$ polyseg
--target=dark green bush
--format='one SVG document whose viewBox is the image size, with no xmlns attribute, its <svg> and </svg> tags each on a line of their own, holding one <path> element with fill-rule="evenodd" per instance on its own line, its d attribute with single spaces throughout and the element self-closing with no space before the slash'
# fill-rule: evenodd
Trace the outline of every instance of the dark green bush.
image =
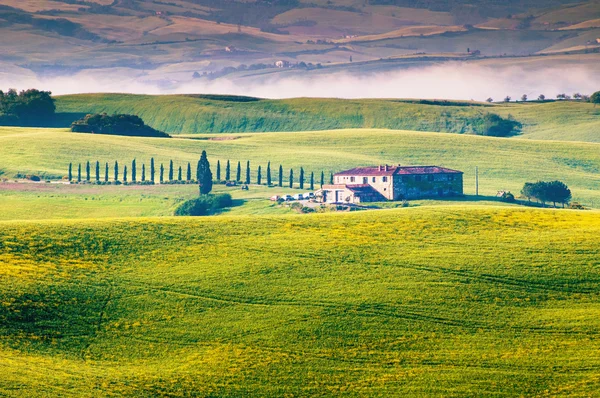
<svg viewBox="0 0 600 398">
<path fill-rule="evenodd" d="M 83 118 L 76 121 L 71 125 L 71 131 L 79 133 L 86 133 L 130 136 L 151 137 L 167 138 L 171 136 L 165 133 L 152 128 L 144 123 L 142 119 L 137 116 L 124 114 L 110 115 L 104 114 L 88 114 Z"/>
<path fill-rule="evenodd" d="M 204 216 L 212 214 L 224 208 L 231 207 L 233 203 L 233 201 L 230 194 L 220 194 L 216 195 L 204 195 L 197 198 L 182 203 L 175 211 L 174 216 Z"/>
</svg>

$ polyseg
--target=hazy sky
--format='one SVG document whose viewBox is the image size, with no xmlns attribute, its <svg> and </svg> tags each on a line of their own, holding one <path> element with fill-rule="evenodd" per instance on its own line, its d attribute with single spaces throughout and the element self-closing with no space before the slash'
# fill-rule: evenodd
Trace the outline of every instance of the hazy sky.
<svg viewBox="0 0 600 398">
<path fill-rule="evenodd" d="M 484 100 L 489 97 L 499 101 L 509 94 L 514 100 L 526 93 L 531 99 L 542 93 L 551 98 L 563 92 L 571 95 L 576 92 L 589 94 L 600 89 L 600 74 L 598 70 L 582 67 L 551 67 L 535 70 L 526 70 L 515 66 L 501 69 L 469 64 L 447 63 L 434 66 L 359 76 L 344 73 L 311 75 L 307 74 L 302 77 L 279 78 L 258 82 L 231 81 L 224 78 L 209 82 L 200 80 L 176 84 L 158 84 L 161 77 L 154 74 L 145 76 L 128 73 L 94 74 L 87 72 L 70 76 L 41 79 L 28 75 L 0 74 L 0 87 L 5 89 L 11 87 L 21 89 L 34 87 L 49 90 L 56 94 L 92 92 L 121 92 L 154 94 L 185 93 L 235 94 L 271 98 L 308 97 L 374 98 L 435 98 Z"/>
</svg>

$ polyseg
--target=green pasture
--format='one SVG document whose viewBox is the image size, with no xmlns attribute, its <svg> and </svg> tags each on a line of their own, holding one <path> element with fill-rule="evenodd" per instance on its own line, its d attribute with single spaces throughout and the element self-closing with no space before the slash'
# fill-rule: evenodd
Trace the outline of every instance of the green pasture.
<svg viewBox="0 0 600 398">
<path fill-rule="evenodd" d="M 296 396 L 497 396 L 595 396 L 599 388 L 600 312 L 600 213 L 592 212 L 475 207 L 428 207 L 347 214 L 229 217 L 20 222 L 0 222 L 0 395 L 8 397 L 186 396 L 257 397 Z"/>
<path fill-rule="evenodd" d="M 99 112 L 136 114 L 152 127 L 174 134 L 305 131 L 352 128 L 377 128 L 460 133 L 470 134 L 480 128 L 480 117 L 486 113 L 496 113 L 504 117 L 511 116 L 524 124 L 521 137 L 539 139 L 600 142 L 600 109 L 588 103 L 570 102 L 523 103 L 497 104 L 492 105 L 465 101 L 448 102 L 444 105 L 424 104 L 417 101 L 370 99 L 355 100 L 307 98 L 242 102 L 218 96 L 208 97 L 176 95 L 157 96 L 120 94 L 82 94 L 57 97 L 57 109 L 60 121 L 64 126 L 86 113 L 95 113 Z M 544 93 L 550 98 L 555 93 Z"/>
<path fill-rule="evenodd" d="M 518 194 L 524 182 L 542 180 L 562 180 L 572 188 L 574 200 L 596 207 L 600 204 L 600 167 L 599 144 L 490 138 L 476 136 L 365 129 L 294 133 L 263 133 L 230 135 L 224 140 L 210 140 L 211 136 L 193 136 L 200 139 L 160 139 L 77 134 L 59 129 L 0 128 L 0 169 L 8 180 L 17 174 L 37 174 L 53 178 L 61 178 L 67 175 L 68 163 L 73 162 L 75 174 L 79 163 L 101 161 L 101 178 L 105 161 L 109 163 L 111 179 L 114 161 L 118 159 L 121 171 L 126 163 L 131 168 L 131 160 L 137 159 L 139 179 L 142 162 L 149 168 L 150 157 L 155 157 L 157 171 L 161 163 L 167 167 L 172 158 L 176 168 L 182 165 L 184 172 L 189 161 L 193 170 L 202 150 L 207 150 L 214 174 L 217 160 L 221 162 L 223 179 L 225 162 L 231 160 L 233 177 L 239 160 L 242 164 L 242 179 L 245 175 L 246 160 L 250 160 L 252 182 L 256 181 L 257 166 L 262 166 L 264 184 L 267 162 L 271 160 L 273 181 L 277 181 L 278 166 L 284 165 L 284 182 L 288 181 L 289 169 L 293 167 L 297 184 L 300 166 L 304 168 L 307 182 L 311 172 L 315 172 L 315 179 L 318 184 L 321 171 L 325 171 L 326 183 L 330 173 L 358 166 L 383 164 L 424 165 L 439 165 L 464 171 L 465 194 L 475 194 L 475 166 L 479 167 L 481 196 L 494 196 L 498 190 L 509 190 Z M 265 198 L 280 191 L 265 188 Z M 106 192 L 122 192 L 118 188 L 111 188 Z"/>
</svg>

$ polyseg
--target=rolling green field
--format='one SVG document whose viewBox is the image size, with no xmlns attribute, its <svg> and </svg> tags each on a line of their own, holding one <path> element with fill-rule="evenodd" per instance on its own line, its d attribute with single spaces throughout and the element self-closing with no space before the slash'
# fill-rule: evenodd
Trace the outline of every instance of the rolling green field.
<svg viewBox="0 0 600 398">
<path fill-rule="evenodd" d="M 174 134 L 304 131 L 351 128 L 379 128 L 459 133 L 471 133 L 480 129 L 481 116 L 486 113 L 494 113 L 507 117 L 511 115 L 524 124 L 522 138 L 600 142 L 600 109 L 588 103 L 564 102 L 496 104 L 492 105 L 469 102 L 452 102 L 445 106 L 411 103 L 410 101 L 369 99 L 357 100 L 327 99 L 313 99 L 265 100 L 242 102 L 221 100 L 214 96 L 207 98 L 196 96 L 170 95 L 160 96 L 113 94 L 83 94 L 57 97 L 57 112 L 63 113 L 62 118 L 65 125 L 82 114 L 99 112 L 136 114 L 152 127 Z"/>
<path fill-rule="evenodd" d="M 596 207 L 600 204 L 600 169 L 599 144 L 588 143 L 540 141 L 517 139 L 505 139 L 460 135 L 381 130 L 341 130 L 320 132 L 240 134 L 219 140 L 209 140 L 210 136 L 197 136 L 205 139 L 158 139 L 76 134 L 59 129 L 0 128 L 0 169 L 8 179 L 17 174 L 37 174 L 53 178 L 66 176 L 69 162 L 84 164 L 89 161 L 109 162 L 111 179 L 114 161 L 118 160 L 122 168 L 136 157 L 139 169 L 144 162 L 148 168 L 150 157 L 154 157 L 158 168 L 161 163 L 167 165 L 172 158 L 176 166 L 195 165 L 202 150 L 207 150 L 214 171 L 218 159 L 223 167 L 228 158 L 232 163 L 232 171 L 240 160 L 244 176 L 246 160 L 251 160 L 252 181 L 255 181 L 257 167 L 261 164 L 264 176 L 268 160 L 272 162 L 274 181 L 279 163 L 284 167 L 284 181 L 288 180 L 289 169 L 294 168 L 298 177 L 299 168 L 304 167 L 307 177 L 313 171 L 318 179 L 322 170 L 328 178 L 329 172 L 336 172 L 361 165 L 396 164 L 413 165 L 434 164 L 465 171 L 465 194 L 475 194 L 475 166 L 480 169 L 480 195 L 493 196 L 499 190 L 509 189 L 518 194 L 524 182 L 531 181 L 561 179 L 572 188 L 574 200 Z M 266 189 L 264 198 L 281 192 L 276 189 Z"/>
<path fill-rule="evenodd" d="M 411 396 L 595 396 L 600 382 L 599 320 L 600 213 L 590 212 L 471 207 L 442 207 L 345 214 L 263 217 L 212 217 L 200 219 L 145 219 L 38 222 L 0 222 L 0 395 L 9 397 L 96 396 Z"/>
</svg>

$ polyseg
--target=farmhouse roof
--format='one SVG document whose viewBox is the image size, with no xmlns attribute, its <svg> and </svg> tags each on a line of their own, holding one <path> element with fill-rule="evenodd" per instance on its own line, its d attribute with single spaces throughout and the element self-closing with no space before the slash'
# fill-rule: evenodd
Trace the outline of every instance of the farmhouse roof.
<svg viewBox="0 0 600 398">
<path fill-rule="evenodd" d="M 370 167 L 359 167 L 337 173 L 336 176 L 385 176 L 400 175 L 435 174 L 462 174 L 461 171 L 446 168 L 438 166 L 372 166 Z"/>
</svg>

